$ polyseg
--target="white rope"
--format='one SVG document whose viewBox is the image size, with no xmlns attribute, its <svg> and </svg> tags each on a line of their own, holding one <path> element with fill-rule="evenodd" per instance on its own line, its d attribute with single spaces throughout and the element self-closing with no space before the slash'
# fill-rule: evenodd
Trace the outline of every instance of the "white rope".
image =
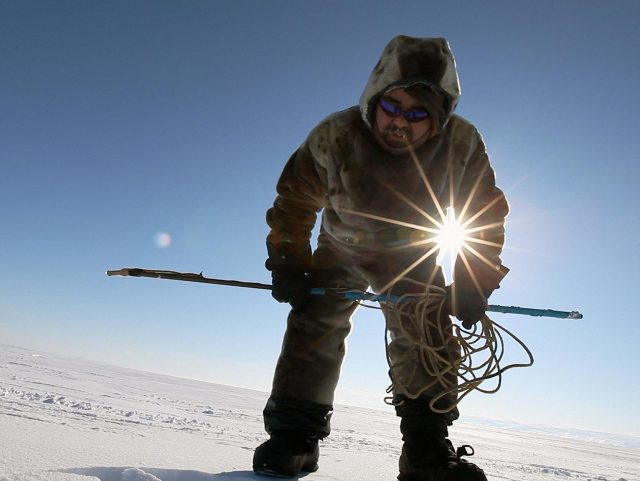
<svg viewBox="0 0 640 481">
<path fill-rule="evenodd" d="M 417 284 L 423 295 L 409 294 L 398 298 L 396 302 L 384 302 L 385 315 L 389 317 L 385 331 L 385 344 L 392 382 L 387 391 L 402 394 L 410 399 L 416 399 L 429 390 L 430 408 L 435 413 L 445 413 L 454 409 L 473 390 L 488 394 L 496 393 L 501 387 L 503 373 L 511 368 L 532 366 L 534 360 L 531 351 L 515 334 L 485 315 L 470 329 L 466 329 L 456 322 L 440 322 L 445 304 L 445 290 L 439 287 L 420 283 L 408 279 L 402 281 Z M 514 363 L 503 365 L 505 350 L 505 338 L 517 342 L 529 359 L 523 363 Z M 389 335 L 406 339 L 415 349 L 406 350 L 400 358 L 391 359 Z M 411 388 L 412 380 L 419 374 L 418 369 L 423 370 L 434 380 L 417 388 Z M 408 363 L 414 365 L 413 372 L 404 374 L 402 380 L 393 375 L 394 365 Z M 483 382 L 495 379 L 495 387 L 485 388 Z M 385 397 L 387 404 L 394 404 L 393 396 Z M 390 326 L 398 332 L 389 332 Z"/>
</svg>

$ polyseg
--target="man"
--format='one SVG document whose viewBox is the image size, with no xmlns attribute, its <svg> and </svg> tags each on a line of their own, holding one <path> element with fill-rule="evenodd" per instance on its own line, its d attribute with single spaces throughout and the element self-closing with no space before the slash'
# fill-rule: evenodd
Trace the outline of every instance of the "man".
<svg viewBox="0 0 640 481">
<path fill-rule="evenodd" d="M 277 186 L 278 195 L 266 218 L 269 225 L 267 268 L 272 272 L 273 297 L 292 306 L 270 397 L 264 411 L 265 427 L 271 438 L 256 449 L 253 466 L 258 473 L 292 476 L 317 469 L 318 440 L 330 435 L 329 421 L 352 315 L 359 303 L 335 296 L 310 296 L 310 287 L 338 288 L 365 290 L 369 287 L 378 293 L 429 295 L 438 308 L 429 311 L 430 320 L 441 332 L 452 333 L 450 313 L 470 327 L 484 316 L 488 298 L 506 272 L 499 259 L 504 239 L 504 220 L 509 208 L 498 188 L 480 135 L 470 123 L 453 113 L 460 93 L 454 59 L 446 39 L 397 36 L 386 47 L 365 88 L 359 106 L 333 114 L 319 124 L 287 162 Z M 382 305 L 391 338 L 388 351 L 395 403 L 404 443 L 400 461 L 399 481 L 487 481 L 481 468 L 462 460 L 447 438 L 449 425 L 458 417 L 455 394 L 442 395 L 443 383 L 422 363 L 416 346 L 401 326 L 394 305 Z M 467 220 L 468 233 L 477 238 L 472 252 L 460 253 L 454 268 L 454 284 L 445 288 L 445 279 L 432 254 L 433 242 L 419 226 L 433 227 L 445 208 L 452 207 Z M 440 355 L 454 367 L 459 356 L 458 345 L 449 338 Z M 319 211 L 323 211 L 316 251 L 311 252 L 310 235 Z M 442 376 L 449 384 L 457 382 L 455 370 Z"/>
</svg>

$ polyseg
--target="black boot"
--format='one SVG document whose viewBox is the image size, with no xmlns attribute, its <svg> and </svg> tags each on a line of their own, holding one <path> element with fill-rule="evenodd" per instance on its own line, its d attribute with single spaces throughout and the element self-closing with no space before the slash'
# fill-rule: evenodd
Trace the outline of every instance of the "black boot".
<svg viewBox="0 0 640 481">
<path fill-rule="evenodd" d="M 399 462 L 399 472 L 398 481 L 488 481 L 481 468 L 460 458 L 461 456 L 473 454 L 473 449 L 469 446 L 463 446 L 455 450 L 451 442 L 440 434 L 424 432 L 403 435 L 404 444 Z"/>
<path fill-rule="evenodd" d="M 277 431 L 271 433 L 270 439 L 258 447 L 255 451 L 253 461 L 253 469 L 256 473 L 274 476 L 295 477 L 304 472 L 315 472 L 318 468 L 319 450 L 318 439 L 306 432 L 296 431 Z"/>
<path fill-rule="evenodd" d="M 330 420 L 333 408 L 329 405 L 324 405 L 311 402 L 282 398 L 270 397 L 264 410 L 265 427 L 271 438 L 256 449 L 253 460 L 253 468 L 255 472 L 268 475 L 294 477 L 303 472 L 312 472 L 317 470 L 319 457 L 318 440 L 324 438 L 330 434 Z"/>
<path fill-rule="evenodd" d="M 488 481 L 481 468 L 460 458 L 465 455 L 473 455 L 473 449 L 469 446 L 463 446 L 455 450 L 448 437 L 448 428 L 459 415 L 457 408 L 445 414 L 435 413 L 429 407 L 429 398 L 408 399 L 397 395 L 396 413 L 402 418 L 400 426 L 404 443 L 399 462 L 399 481 Z"/>
</svg>

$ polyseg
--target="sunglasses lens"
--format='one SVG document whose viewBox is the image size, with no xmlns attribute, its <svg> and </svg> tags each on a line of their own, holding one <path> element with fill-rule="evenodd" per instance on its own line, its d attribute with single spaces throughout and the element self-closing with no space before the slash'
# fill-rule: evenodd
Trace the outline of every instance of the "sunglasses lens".
<svg viewBox="0 0 640 481">
<path fill-rule="evenodd" d="M 384 111 L 388 114 L 392 116 L 397 116 L 402 115 L 407 121 L 412 122 L 418 122 L 428 117 L 429 115 L 427 111 L 421 110 L 410 110 L 406 111 L 402 110 L 397 106 L 380 97 L 379 104 Z"/>
<path fill-rule="evenodd" d="M 416 122 L 424 119 L 428 117 L 428 113 L 425 111 L 420 111 L 417 110 L 413 111 L 408 111 L 404 112 L 404 116 L 408 121 L 412 122 Z"/>
<path fill-rule="evenodd" d="M 382 109 L 387 113 L 391 115 L 396 116 L 400 114 L 401 110 L 396 106 L 390 103 L 383 98 L 382 99 L 381 97 L 379 102 Z"/>
</svg>

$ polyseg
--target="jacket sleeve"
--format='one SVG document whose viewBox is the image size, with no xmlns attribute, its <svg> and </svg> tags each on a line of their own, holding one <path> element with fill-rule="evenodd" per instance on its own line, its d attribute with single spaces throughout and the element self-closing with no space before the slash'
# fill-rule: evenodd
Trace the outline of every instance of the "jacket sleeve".
<svg viewBox="0 0 640 481">
<path fill-rule="evenodd" d="M 480 289 L 487 298 L 499 285 L 501 280 L 508 272 L 508 268 L 502 265 L 500 256 L 505 240 L 504 222 L 509 210 L 508 204 L 503 193 L 495 184 L 495 173 L 490 165 L 485 145 L 477 132 L 477 143 L 463 174 L 455 205 L 456 214 L 461 220 L 467 231 L 467 241 L 456 261 L 454 269 L 454 278 L 457 288 L 468 292 Z"/>
<path fill-rule="evenodd" d="M 281 269 L 301 269 L 307 271 L 311 268 L 311 256 L 310 237 L 319 211 L 324 207 L 326 196 L 325 169 L 316 161 L 311 148 L 312 136 L 289 158 L 277 184 L 277 196 L 272 207 L 267 212 L 266 218 L 270 231 L 267 237 L 268 258 L 265 264 L 268 270 Z"/>
</svg>

